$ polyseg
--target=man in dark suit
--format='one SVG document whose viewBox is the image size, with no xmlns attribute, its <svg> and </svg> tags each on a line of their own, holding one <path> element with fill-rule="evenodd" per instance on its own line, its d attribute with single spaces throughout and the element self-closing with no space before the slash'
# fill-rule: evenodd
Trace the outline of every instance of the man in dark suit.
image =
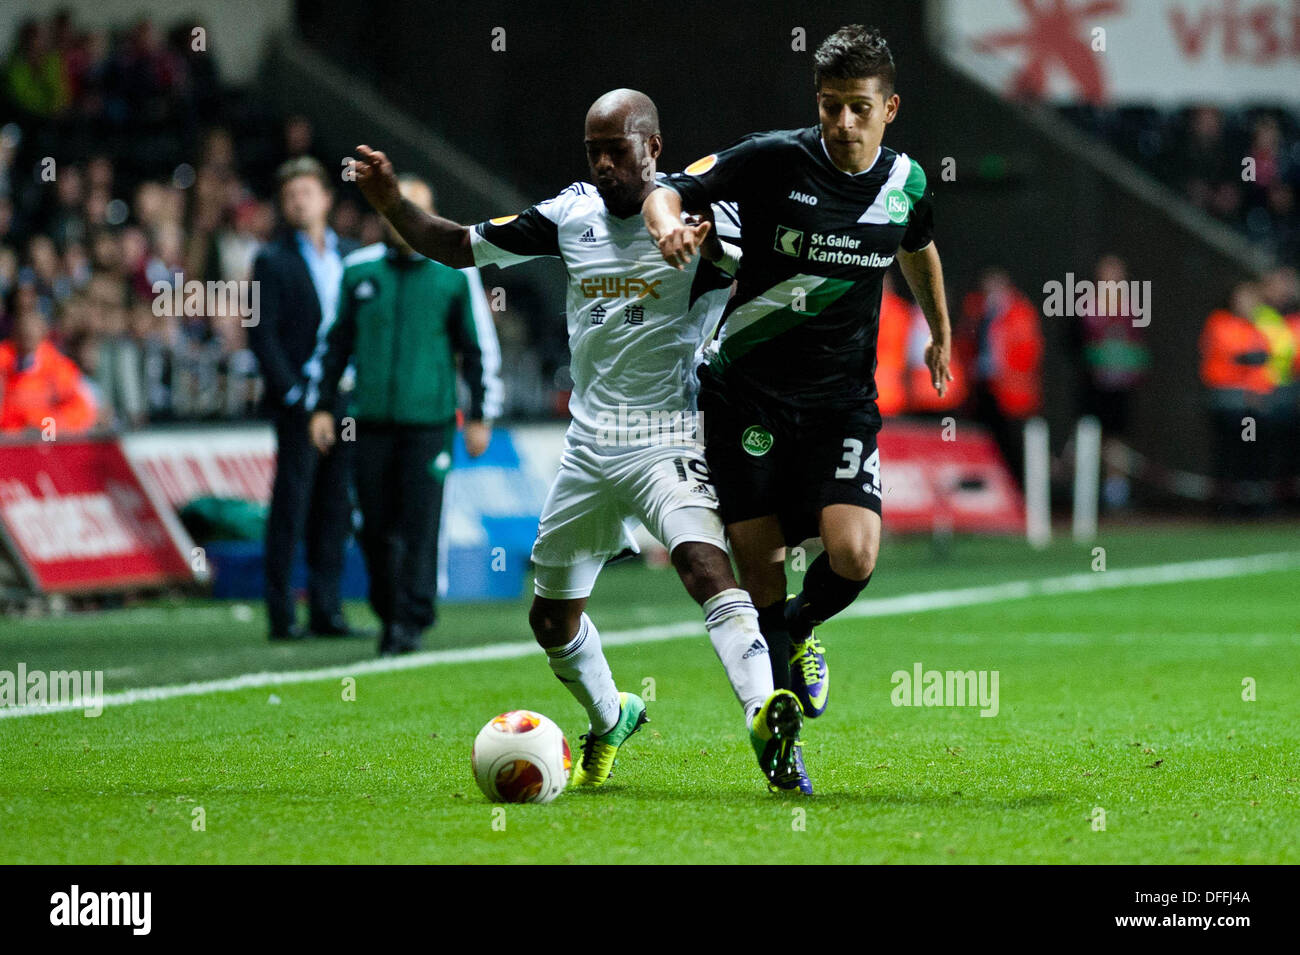
<svg viewBox="0 0 1300 955">
<path fill-rule="evenodd" d="M 489 307 L 476 269 L 457 270 L 418 254 L 388 225 L 386 241 L 346 256 L 337 318 L 323 339 L 310 369 L 318 373 L 308 390 L 313 444 L 324 454 L 336 453 L 338 385 L 348 366 L 356 370 L 350 413 L 356 424 L 356 490 L 363 524 L 359 539 L 366 558 L 372 607 L 383 624 L 380 655 L 408 654 L 421 648 L 422 632 L 436 620 L 438 541 L 445 478 L 451 463 L 450 449 L 457 418 L 457 367 L 466 386 L 464 441 L 470 458 L 483 454 L 490 439 L 491 420 L 501 414 L 500 351 Z M 399 179 L 401 194 L 429 215 L 435 214 L 431 187 L 414 176 Z"/>
<path fill-rule="evenodd" d="M 346 541 L 351 527 L 351 441 L 341 441 L 335 453 L 322 457 L 309 440 L 304 399 L 309 373 L 305 366 L 335 317 L 344 257 L 357 245 L 339 237 L 326 225 L 333 197 L 327 172 L 316 159 L 302 157 L 286 161 L 277 172 L 281 210 L 286 228 L 260 251 L 255 260 L 253 278 L 260 283 L 260 315 L 249 331 L 250 345 L 259 362 L 264 381 L 263 407 L 273 421 L 277 436 L 277 467 L 266 533 L 266 596 L 271 640 L 288 640 L 310 635 L 347 636 L 350 632 L 341 612 L 340 583 Z M 296 546 L 305 533 L 308 572 L 309 630 L 299 628 L 290 578 Z"/>
</svg>

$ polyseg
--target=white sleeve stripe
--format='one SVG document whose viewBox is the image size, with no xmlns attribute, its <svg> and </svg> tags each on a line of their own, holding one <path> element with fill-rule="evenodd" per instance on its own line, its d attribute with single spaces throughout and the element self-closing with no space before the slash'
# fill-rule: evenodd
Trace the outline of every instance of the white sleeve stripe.
<svg viewBox="0 0 1300 955">
<path fill-rule="evenodd" d="M 466 277 L 469 286 L 471 305 L 482 361 L 482 382 L 484 390 L 483 415 L 485 419 L 499 418 L 503 412 L 504 398 L 504 389 L 501 377 L 501 352 L 485 291 L 477 268 L 470 267 L 460 270 Z"/>
<path fill-rule="evenodd" d="M 476 228 L 470 228 L 471 242 L 471 251 L 474 257 L 475 266 L 494 265 L 506 267 L 530 260 L 538 256 L 523 255 L 510 252 L 496 245 L 481 235 Z"/>
</svg>

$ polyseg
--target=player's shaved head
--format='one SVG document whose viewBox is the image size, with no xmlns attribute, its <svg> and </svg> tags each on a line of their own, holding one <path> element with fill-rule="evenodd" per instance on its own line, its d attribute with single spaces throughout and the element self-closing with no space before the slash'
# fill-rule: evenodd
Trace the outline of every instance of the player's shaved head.
<svg viewBox="0 0 1300 955">
<path fill-rule="evenodd" d="M 586 120 L 589 138 L 594 127 L 620 130 L 623 135 L 639 134 L 644 137 L 659 134 L 659 120 L 657 108 L 652 100 L 645 94 L 632 89 L 620 88 L 605 93 L 595 101 L 589 109 Z"/>
<path fill-rule="evenodd" d="M 622 88 L 607 92 L 594 102 L 587 112 L 584 131 L 584 141 L 589 166 L 598 191 L 610 211 L 619 218 L 638 214 L 645 197 L 653 187 L 656 171 L 656 161 L 663 149 L 657 109 L 649 97 L 639 91 Z"/>
</svg>

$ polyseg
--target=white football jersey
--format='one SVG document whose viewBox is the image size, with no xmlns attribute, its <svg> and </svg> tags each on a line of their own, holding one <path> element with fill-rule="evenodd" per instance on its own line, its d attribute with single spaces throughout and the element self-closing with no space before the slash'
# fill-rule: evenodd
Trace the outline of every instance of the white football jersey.
<svg viewBox="0 0 1300 955">
<path fill-rule="evenodd" d="M 697 354 L 718 323 L 730 291 L 731 276 L 696 255 L 685 271 L 672 268 L 663 259 L 639 212 L 623 220 L 611 215 L 593 184 L 575 181 L 558 195 L 521 213 L 481 222 L 470 230 L 475 265 L 508 266 L 540 256 L 559 256 L 568 272 L 567 317 L 573 386 L 569 407 L 572 418 L 568 437 L 575 443 L 610 450 L 654 444 L 696 442 Z M 722 239 L 739 242 L 739 217 L 732 203 L 714 205 L 715 221 Z"/>
</svg>

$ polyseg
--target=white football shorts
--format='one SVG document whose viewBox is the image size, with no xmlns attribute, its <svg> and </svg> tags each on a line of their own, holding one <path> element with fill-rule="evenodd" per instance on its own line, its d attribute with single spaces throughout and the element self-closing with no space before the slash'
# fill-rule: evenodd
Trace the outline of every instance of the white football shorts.
<svg viewBox="0 0 1300 955">
<path fill-rule="evenodd" d="M 550 489 L 540 519 L 538 536 L 532 549 L 536 594 L 554 600 L 588 597 L 605 562 L 633 543 L 626 525 L 639 520 L 671 552 L 681 543 L 691 541 L 710 543 L 726 551 L 724 528 L 717 513 L 717 498 L 702 452 L 693 446 L 652 446 L 632 448 L 616 454 L 595 453 L 589 446 L 566 443 L 557 477 Z"/>
</svg>

